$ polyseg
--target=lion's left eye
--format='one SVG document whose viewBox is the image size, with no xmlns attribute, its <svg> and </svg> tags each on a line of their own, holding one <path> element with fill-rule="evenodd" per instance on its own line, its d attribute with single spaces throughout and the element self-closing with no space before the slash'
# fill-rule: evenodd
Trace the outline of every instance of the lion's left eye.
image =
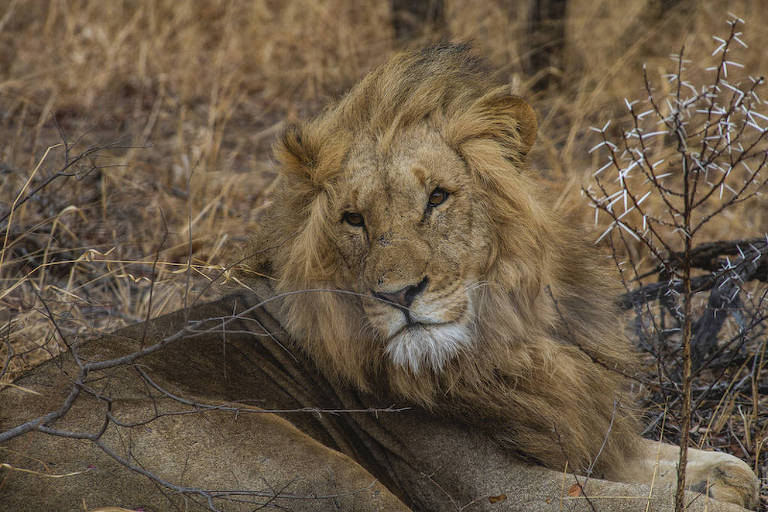
<svg viewBox="0 0 768 512">
<path fill-rule="evenodd" d="M 343 215 L 342 220 L 347 223 L 351 225 L 356 227 L 360 227 L 364 225 L 364 219 L 362 215 L 358 213 L 352 212 L 345 212 Z"/>
<path fill-rule="evenodd" d="M 428 201 L 428 207 L 434 207 L 438 206 L 444 202 L 448 197 L 448 192 L 438 187 L 433 190 L 430 195 Z"/>
</svg>

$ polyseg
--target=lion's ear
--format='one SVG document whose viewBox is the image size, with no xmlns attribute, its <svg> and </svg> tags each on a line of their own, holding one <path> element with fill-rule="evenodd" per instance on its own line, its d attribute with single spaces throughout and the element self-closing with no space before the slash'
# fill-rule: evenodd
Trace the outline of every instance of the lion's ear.
<svg viewBox="0 0 768 512">
<path fill-rule="evenodd" d="M 306 129 L 303 125 L 296 123 L 292 123 L 286 126 L 281 136 L 276 143 L 273 149 L 274 156 L 281 165 L 281 171 L 288 176 L 296 178 L 301 178 L 305 179 L 311 175 L 311 171 L 316 165 L 318 157 L 319 149 L 308 136 Z"/>
<path fill-rule="evenodd" d="M 274 156 L 279 163 L 281 174 L 290 179 L 297 188 L 307 188 L 317 192 L 325 187 L 328 181 L 340 172 L 349 144 L 349 133 L 334 129 L 322 120 L 301 124 L 291 124 L 287 126 L 273 148 Z"/>
<path fill-rule="evenodd" d="M 496 91 L 481 99 L 477 108 L 488 123 L 488 127 L 494 137 L 500 140 L 504 145 L 516 150 L 521 157 L 525 157 L 535 142 L 538 123 L 535 112 L 529 104 L 519 96 L 511 95 L 505 92 L 501 95 Z"/>
<path fill-rule="evenodd" d="M 536 139 L 537 123 L 536 116 L 531 106 L 520 97 L 510 94 L 507 87 L 498 88 L 479 98 L 454 120 L 451 138 L 459 147 L 472 140 L 483 139 L 490 139 L 501 145 L 505 157 L 517 160 L 523 160 L 530 150 Z"/>
<path fill-rule="evenodd" d="M 506 99 L 508 104 L 506 108 L 511 118 L 515 120 L 516 125 L 522 147 L 522 154 L 527 155 L 534 143 L 536 139 L 538 125 L 536 115 L 532 107 L 524 100 L 517 96 L 510 96 Z"/>
</svg>

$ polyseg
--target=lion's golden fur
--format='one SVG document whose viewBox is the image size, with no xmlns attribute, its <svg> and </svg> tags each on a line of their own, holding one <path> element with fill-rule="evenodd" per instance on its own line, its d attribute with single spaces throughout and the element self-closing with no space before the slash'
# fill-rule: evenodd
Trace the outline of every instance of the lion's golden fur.
<svg viewBox="0 0 768 512">
<path fill-rule="evenodd" d="M 281 172 L 272 204 L 264 212 L 245 265 L 275 278 L 279 292 L 310 291 L 286 295 L 283 306 L 290 333 L 325 373 L 371 392 L 392 394 L 448 416 L 488 429 L 497 439 L 529 458 L 552 468 L 593 469 L 596 474 L 609 472 L 635 453 L 637 438 L 630 400 L 622 395 L 626 384 L 622 376 L 636 358 L 623 334 L 614 303 L 613 277 L 604 269 L 603 257 L 539 197 L 538 186 L 523 163 L 536 134 L 535 114 L 461 45 L 443 45 L 416 52 L 402 53 L 372 72 L 335 105 L 307 123 L 288 127 L 275 149 Z M 483 251 L 473 251 L 473 262 L 483 268 L 472 292 L 472 342 L 439 368 L 429 367 L 418 370 L 393 363 L 365 313 L 366 289 L 355 266 L 337 247 L 353 235 L 340 235 L 339 199 L 349 193 L 350 158 L 373 158 L 365 147 L 373 147 L 382 163 L 393 148 L 403 144 L 433 146 L 435 132 L 446 157 L 460 162 L 468 175 L 466 217 L 474 220 L 455 222 L 456 240 L 469 240 Z M 410 254 L 393 254 L 389 257 L 408 261 Z M 438 243 L 429 239 L 424 248 Z M 359 146 L 363 138 L 371 144 Z"/>
</svg>

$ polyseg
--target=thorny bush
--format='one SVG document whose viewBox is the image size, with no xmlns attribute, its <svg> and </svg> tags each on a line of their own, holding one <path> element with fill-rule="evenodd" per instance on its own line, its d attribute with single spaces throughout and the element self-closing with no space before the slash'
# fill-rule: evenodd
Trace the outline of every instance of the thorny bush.
<svg viewBox="0 0 768 512">
<path fill-rule="evenodd" d="M 608 223 L 597 241 L 608 240 L 627 292 L 621 304 L 634 313 L 633 335 L 656 369 L 659 379 L 648 383 L 650 427 L 645 431 L 677 440 L 681 447 L 675 510 L 684 510 L 685 473 L 688 444 L 720 444 L 752 462 L 756 471 L 766 472 L 765 441 L 768 431 L 764 394 L 768 391 L 765 354 L 768 287 L 767 238 L 700 244 L 709 222 L 737 204 L 752 201 L 758 206 L 768 177 L 768 113 L 761 97 L 765 78 L 746 75 L 744 67 L 733 58 L 740 48 L 747 48 L 742 39 L 743 20 L 734 16 L 728 21 L 730 31 L 725 38 L 715 37 L 714 65 L 703 69 L 685 58 L 684 48 L 672 57 L 677 67 L 658 88 L 643 70 L 646 97 L 637 101 L 625 100 L 632 125 L 622 130 L 611 129 L 610 122 L 595 130 L 601 139 L 590 151 L 600 150 L 608 154 L 604 164 L 594 172 L 592 185 L 583 190 L 595 212 L 596 225 L 604 218 Z"/>
</svg>

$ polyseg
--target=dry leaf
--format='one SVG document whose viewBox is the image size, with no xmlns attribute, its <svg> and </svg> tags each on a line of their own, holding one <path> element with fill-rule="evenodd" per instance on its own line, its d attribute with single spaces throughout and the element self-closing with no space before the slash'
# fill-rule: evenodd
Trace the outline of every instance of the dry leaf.
<svg viewBox="0 0 768 512">
<path fill-rule="evenodd" d="M 577 497 L 582 495 L 582 488 L 580 484 L 576 483 L 575 483 L 567 491 L 569 496 L 573 497 Z"/>
<path fill-rule="evenodd" d="M 497 496 L 489 496 L 488 501 L 492 504 L 507 500 L 507 496 L 505 494 L 501 494 Z"/>
</svg>

